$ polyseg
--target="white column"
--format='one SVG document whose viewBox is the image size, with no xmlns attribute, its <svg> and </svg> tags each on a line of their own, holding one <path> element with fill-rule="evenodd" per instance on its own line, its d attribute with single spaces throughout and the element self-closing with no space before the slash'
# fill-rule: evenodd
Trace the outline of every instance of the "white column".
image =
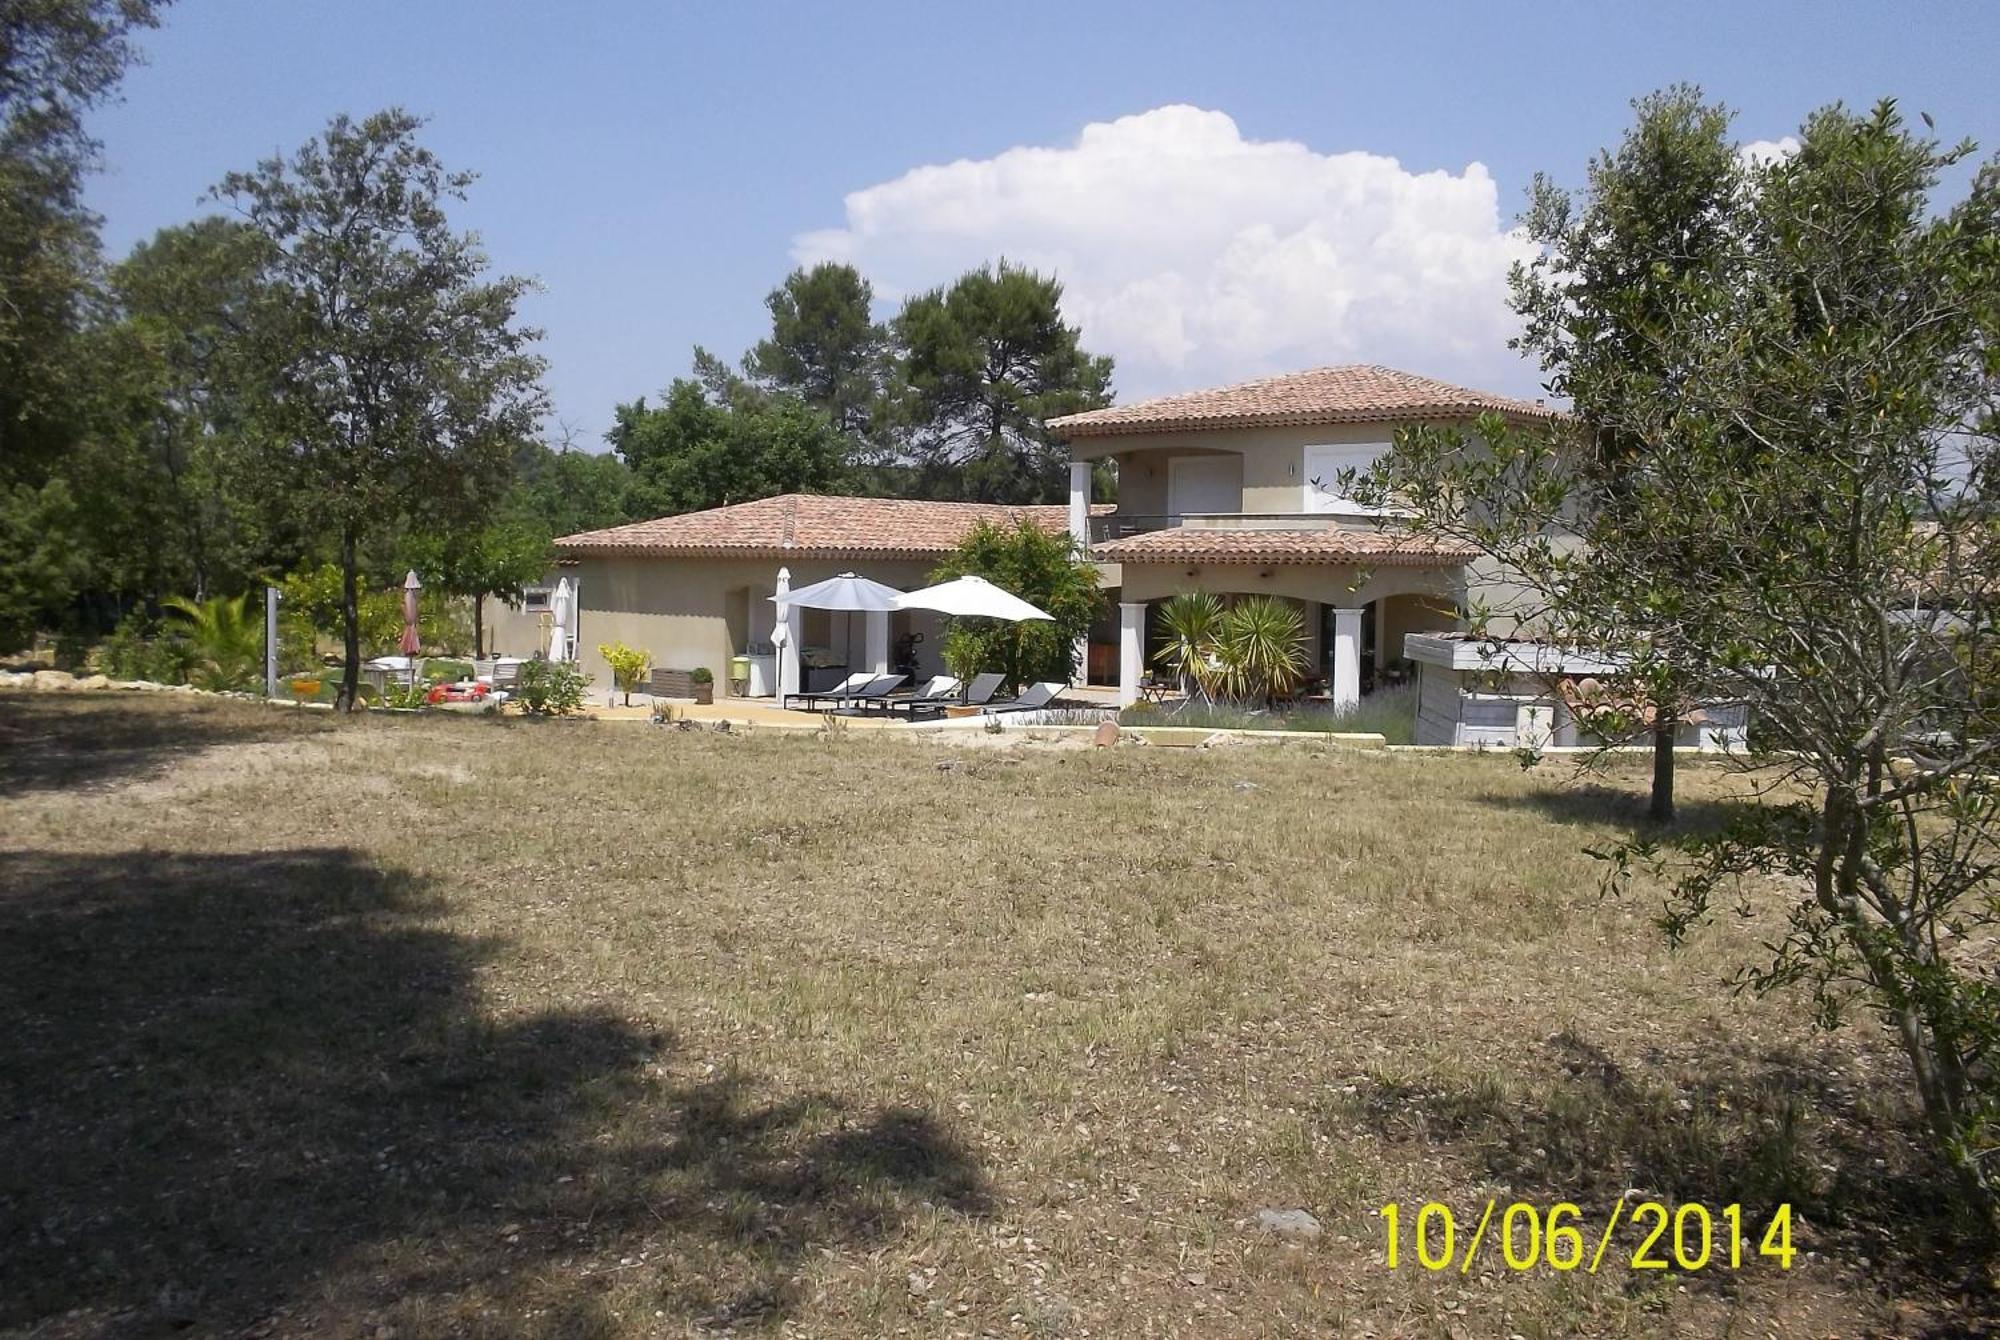
<svg viewBox="0 0 2000 1340">
<path fill-rule="evenodd" d="M 1068 520 L 1069 534 L 1087 551 L 1089 543 L 1088 527 L 1092 480 L 1092 463 L 1088 461 L 1072 461 L 1070 465 L 1070 486 Z"/>
<path fill-rule="evenodd" d="M 1358 706 L 1360 694 L 1360 651 L 1363 609 L 1334 608 L 1332 612 L 1334 617 L 1334 649 L 1331 691 L 1332 705 L 1336 711 Z"/>
<path fill-rule="evenodd" d="M 278 657 L 278 611 L 281 595 L 279 588 L 266 586 L 265 634 L 265 663 L 266 697 L 273 698 L 277 697 Z"/>
<path fill-rule="evenodd" d="M 872 673 L 879 676 L 889 672 L 889 611 L 867 611 L 865 617 L 865 656 Z"/>
<path fill-rule="evenodd" d="M 1140 695 L 1140 681 L 1142 676 L 1145 624 L 1147 606 L 1145 602 L 1121 602 L 1119 681 L 1118 703 L 1122 707 L 1136 703 Z"/>
</svg>

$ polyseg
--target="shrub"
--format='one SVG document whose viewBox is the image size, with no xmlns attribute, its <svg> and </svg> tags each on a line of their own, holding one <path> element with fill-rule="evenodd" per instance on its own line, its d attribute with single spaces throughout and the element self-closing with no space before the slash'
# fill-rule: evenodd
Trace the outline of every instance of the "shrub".
<svg viewBox="0 0 2000 1340">
<path fill-rule="evenodd" d="M 425 664 L 424 678 L 431 683 L 451 683 L 471 679 L 474 673 L 474 666 L 469 662 L 454 660 L 432 660 Z"/>
<path fill-rule="evenodd" d="M 217 691 L 242 689 L 254 681 L 262 658 L 264 634 L 260 613 L 252 610 L 249 595 L 233 597 L 215 597 L 199 603 L 180 597 L 171 597 L 162 603 L 182 620 L 196 659 L 189 679 L 199 687 Z"/>
<path fill-rule="evenodd" d="M 566 662 L 551 662 L 539 656 L 521 665 L 518 682 L 518 699 L 526 713 L 539 716 L 567 715 L 581 710 L 589 677 L 574 665 Z"/>
<path fill-rule="evenodd" d="M 403 682 L 392 682 L 385 685 L 381 692 L 381 701 L 384 707 L 410 709 L 420 708 L 426 705 L 430 685 L 413 685 Z"/>
<path fill-rule="evenodd" d="M 652 665 L 651 652 L 627 646 L 621 640 L 606 644 L 600 644 L 598 650 L 613 673 L 615 683 L 624 695 L 624 702 L 629 705 L 631 693 L 644 685 Z"/>
<path fill-rule="evenodd" d="M 697 684 L 709 684 L 713 682 L 713 673 L 708 667 L 703 666 L 694 668 L 690 673 L 690 682 Z"/>
<path fill-rule="evenodd" d="M 99 650 L 99 668 L 111 678 L 173 684 L 186 683 L 195 658 L 194 651 L 183 638 L 161 632 L 145 611 L 135 610 L 125 616 Z"/>
</svg>

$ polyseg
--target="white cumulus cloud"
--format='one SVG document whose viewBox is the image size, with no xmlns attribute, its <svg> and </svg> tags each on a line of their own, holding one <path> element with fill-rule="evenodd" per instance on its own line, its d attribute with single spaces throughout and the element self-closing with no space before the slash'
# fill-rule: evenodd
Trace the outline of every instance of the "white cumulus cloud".
<svg viewBox="0 0 2000 1340">
<path fill-rule="evenodd" d="M 1790 158 L 1801 150 L 1802 144 L 1796 136 L 1787 135 L 1775 140 L 1765 139 L 1753 140 L 1740 146 L 1737 151 L 1738 158 L 1746 167 L 1759 168 Z"/>
<path fill-rule="evenodd" d="M 1392 157 L 1358 151 L 1323 153 L 1299 142 L 1247 140 L 1228 114 L 1187 106 L 1168 106 L 1084 128 L 1073 144 L 1014 147 L 988 159 L 921 167 L 846 196 L 844 226 L 798 236 L 795 259 L 851 261 L 893 302 L 998 256 L 1058 276 L 1065 284 L 1065 310 L 1092 351 L 1115 355 L 1121 400 L 1333 363 L 1376 362 L 1500 391 L 1533 393 L 1536 371 L 1505 346 L 1519 325 L 1507 306 L 1506 272 L 1530 248 L 1504 224 L 1496 184 L 1483 165 L 1413 173 Z"/>
</svg>

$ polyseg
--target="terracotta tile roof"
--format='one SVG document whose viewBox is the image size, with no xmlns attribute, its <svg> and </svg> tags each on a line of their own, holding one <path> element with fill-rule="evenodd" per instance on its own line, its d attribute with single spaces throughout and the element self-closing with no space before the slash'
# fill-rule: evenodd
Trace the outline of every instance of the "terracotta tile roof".
<svg viewBox="0 0 2000 1340">
<path fill-rule="evenodd" d="M 1455 567 L 1477 555 L 1476 548 L 1372 530 L 1339 530 L 1227 529 L 1180 526 L 1093 544 L 1091 557 L 1105 562 L 1156 563 L 1280 564 L 1291 565 L 1342 564 L 1418 567 Z"/>
<path fill-rule="evenodd" d="M 1519 419 L 1549 420 L 1562 417 L 1561 412 L 1542 404 L 1466 388 L 1378 365 L 1340 365 L 1250 381 L 1237 385 L 1168 396 L 1051 419 L 1046 426 L 1062 439 L 1162 430 L 1462 418 L 1492 410 Z"/>
<path fill-rule="evenodd" d="M 650 554 L 839 557 L 848 555 L 929 557 L 949 553 L 980 520 L 1006 524 L 1021 517 L 1054 534 L 1067 527 L 1067 507 L 1060 505 L 1023 506 L 802 494 L 789 494 L 702 511 L 658 518 L 559 538 L 555 543 L 561 557 L 613 552 Z M 1092 512 L 1109 513 L 1110 505 L 1099 505 Z"/>
</svg>

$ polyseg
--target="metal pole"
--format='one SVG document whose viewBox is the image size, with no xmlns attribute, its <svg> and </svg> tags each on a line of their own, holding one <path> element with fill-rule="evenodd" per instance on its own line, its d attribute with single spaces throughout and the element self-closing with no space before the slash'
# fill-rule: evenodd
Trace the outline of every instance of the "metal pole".
<svg viewBox="0 0 2000 1340">
<path fill-rule="evenodd" d="M 266 636 L 265 677 L 267 698 L 277 697 L 278 659 L 277 615 L 281 594 L 277 587 L 266 586 L 265 630 Z"/>
</svg>

